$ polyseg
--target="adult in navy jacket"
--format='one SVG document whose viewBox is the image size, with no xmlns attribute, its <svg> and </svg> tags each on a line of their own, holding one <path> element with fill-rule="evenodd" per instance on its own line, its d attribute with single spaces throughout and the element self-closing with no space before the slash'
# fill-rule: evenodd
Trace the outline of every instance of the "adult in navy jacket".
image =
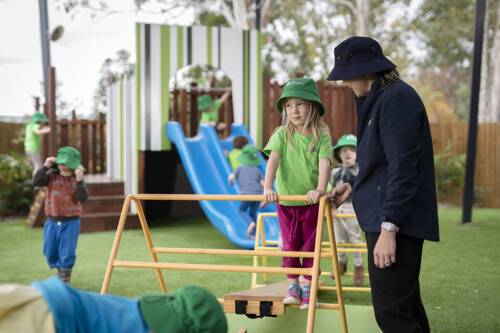
<svg viewBox="0 0 500 333">
<path fill-rule="evenodd" d="M 354 91 L 358 118 L 357 135 L 358 140 L 357 155 L 359 173 L 353 184 L 336 187 L 329 196 L 335 205 L 339 205 L 352 190 L 352 200 L 359 223 L 365 233 L 368 250 L 368 263 L 374 310 L 377 323 L 383 332 L 429 332 L 430 328 L 420 295 L 419 278 L 423 244 L 424 240 L 439 241 L 433 153 L 431 135 L 425 108 L 420 98 L 413 88 L 400 79 L 395 65 L 385 57 L 378 42 L 368 37 L 350 37 L 335 48 L 335 65 L 327 80 L 341 80 Z"/>
</svg>

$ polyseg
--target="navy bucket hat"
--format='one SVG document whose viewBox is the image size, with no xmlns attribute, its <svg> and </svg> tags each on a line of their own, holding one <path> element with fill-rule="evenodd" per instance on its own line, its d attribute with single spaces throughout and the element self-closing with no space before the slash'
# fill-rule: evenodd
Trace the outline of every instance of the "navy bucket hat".
<svg viewBox="0 0 500 333">
<path fill-rule="evenodd" d="M 379 43 L 375 40 L 369 37 L 354 36 L 347 39 L 340 43 L 334 50 L 335 62 L 334 67 L 328 76 L 327 80 L 331 81 L 351 79 L 362 76 L 391 70 L 396 68 L 396 65 L 386 58 Z"/>
</svg>

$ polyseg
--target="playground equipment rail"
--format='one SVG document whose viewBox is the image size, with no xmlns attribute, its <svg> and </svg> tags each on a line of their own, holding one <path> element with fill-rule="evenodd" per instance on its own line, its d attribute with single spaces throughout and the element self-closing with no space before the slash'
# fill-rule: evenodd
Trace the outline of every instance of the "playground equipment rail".
<svg viewBox="0 0 500 333">
<path fill-rule="evenodd" d="M 261 250 L 269 251 L 278 251 L 279 241 L 272 241 L 266 240 L 264 225 L 265 218 L 278 216 L 276 212 L 259 213 L 257 220 L 256 232 L 254 250 L 255 248 L 255 255 L 253 258 L 253 265 L 254 267 L 258 266 L 259 257 L 261 257 L 262 262 L 262 266 L 267 267 L 267 256 L 276 256 L 276 252 L 272 255 L 262 254 Z M 348 253 L 367 253 L 366 243 L 337 243 L 337 252 Z M 342 286 L 342 291 L 357 292 L 371 292 L 371 287 Z M 321 255 L 322 258 L 330 256 L 329 251 L 330 253 L 331 242 L 327 241 L 323 241 L 322 244 L 323 249 Z M 252 273 L 251 284 L 251 288 L 257 288 L 265 285 L 257 283 L 257 273 Z M 337 218 L 355 218 L 356 214 L 336 213 L 333 215 Z M 336 291 L 336 286 L 330 286 L 320 285 L 317 289 L 322 290 Z M 262 273 L 263 281 L 267 283 L 267 273 Z M 322 276 L 331 274 L 331 272 L 325 271 L 321 271 Z M 346 272 L 345 275 L 353 275 L 352 273 Z M 328 213 L 324 215 L 328 220 Z M 365 277 L 368 277 L 368 273 L 364 273 Z"/>
<path fill-rule="evenodd" d="M 347 333 L 347 323 L 344 302 L 337 258 L 337 252 L 329 203 L 324 197 L 320 199 L 314 252 L 279 251 L 273 250 L 237 250 L 154 247 L 151 235 L 141 203 L 141 201 L 151 200 L 172 201 L 199 201 L 204 200 L 219 201 L 226 200 L 249 201 L 265 201 L 265 197 L 261 195 L 216 195 L 166 194 L 137 194 L 128 195 L 125 199 L 115 235 L 102 286 L 101 293 L 107 293 L 114 268 L 145 268 L 154 269 L 162 291 L 167 293 L 167 287 L 161 269 L 224 272 L 240 272 L 278 274 L 290 274 L 311 275 L 311 294 L 307 317 L 306 332 L 310 333 L 314 331 L 316 308 L 322 308 L 338 310 L 340 314 L 342 332 Z M 305 257 L 313 258 L 313 268 L 294 268 L 272 267 L 254 265 L 229 265 L 178 263 L 159 262 L 157 253 L 197 254 L 245 256 L 272 256 Z M 147 247 L 152 259 L 152 262 L 144 261 L 117 260 L 117 254 L 131 201 L 134 201 L 145 238 Z M 332 261 L 333 272 L 336 280 L 335 289 L 338 303 L 320 303 L 316 306 L 317 295 L 320 272 L 320 260 L 322 256 L 330 257 Z M 327 249 L 323 248 L 322 243 L 324 216 L 327 216 L 328 235 L 331 246 Z M 307 197 L 303 195 L 280 196 L 278 200 L 295 201 L 307 201 Z M 328 252 L 323 255 L 323 251 Z"/>
</svg>

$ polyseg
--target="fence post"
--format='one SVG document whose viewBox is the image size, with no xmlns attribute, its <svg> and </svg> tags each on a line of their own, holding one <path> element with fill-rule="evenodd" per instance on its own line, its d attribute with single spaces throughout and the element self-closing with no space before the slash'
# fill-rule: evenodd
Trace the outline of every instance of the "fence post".
<svg viewBox="0 0 500 333">
<path fill-rule="evenodd" d="M 106 137 L 105 132 L 106 116 L 104 113 L 100 113 L 99 118 L 100 122 L 99 123 L 99 132 L 100 146 L 100 150 L 99 157 L 100 155 L 100 160 L 98 165 L 100 166 L 99 172 L 102 173 L 106 172 L 106 154 L 105 156 L 106 148 Z"/>
<path fill-rule="evenodd" d="M 197 98 L 198 94 L 197 83 L 195 82 L 191 82 L 190 87 L 191 88 L 190 93 L 190 132 L 191 136 L 195 136 L 197 134 L 198 120 L 198 111 Z"/>
</svg>

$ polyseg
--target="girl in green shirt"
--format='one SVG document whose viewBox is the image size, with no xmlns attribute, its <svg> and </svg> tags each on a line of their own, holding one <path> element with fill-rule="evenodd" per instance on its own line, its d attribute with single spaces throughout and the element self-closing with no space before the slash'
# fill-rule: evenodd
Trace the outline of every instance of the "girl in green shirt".
<svg viewBox="0 0 500 333">
<path fill-rule="evenodd" d="M 284 87 L 282 95 L 277 102 L 277 108 L 283 117 L 283 125 L 277 128 L 264 149 L 264 153 L 269 156 L 265 175 L 264 194 L 268 202 L 278 201 L 278 195 L 307 195 L 308 202 L 296 202 L 280 201 L 277 205 L 278 217 L 283 245 L 283 251 L 314 251 L 319 198 L 325 194 L 330 173 L 330 165 L 331 147 L 329 130 L 322 118 L 324 111 L 315 82 L 309 78 L 296 78 L 289 81 Z M 301 288 L 299 284 L 298 275 L 289 274 L 288 278 L 290 283 L 287 295 L 284 300 L 285 304 L 300 304 L 301 309 L 307 309 L 309 305 L 311 276 L 304 276 L 306 284 Z M 292 258 L 284 257 L 282 261 L 282 267 L 291 267 L 308 268 L 312 267 L 313 262 L 312 258 Z M 277 193 L 273 189 L 273 184 L 275 177 Z"/>
</svg>

